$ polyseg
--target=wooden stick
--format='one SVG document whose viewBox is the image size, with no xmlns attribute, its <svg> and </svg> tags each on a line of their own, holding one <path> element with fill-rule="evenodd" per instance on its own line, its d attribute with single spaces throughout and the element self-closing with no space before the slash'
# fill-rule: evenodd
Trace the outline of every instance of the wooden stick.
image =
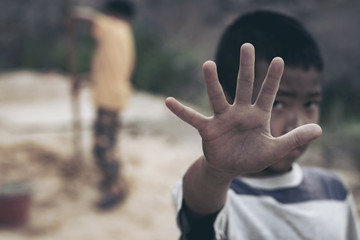
<svg viewBox="0 0 360 240">
<path fill-rule="evenodd" d="M 75 160 L 82 161 L 82 126 L 80 116 L 80 102 L 79 95 L 80 91 L 81 83 L 77 70 L 77 57 L 75 39 L 75 26 L 74 21 L 71 16 L 72 0 L 65 0 L 66 16 L 67 25 L 66 23 L 67 40 L 68 62 L 68 69 L 70 74 L 71 84 L 70 92 L 71 98 L 72 115 L 73 123 L 72 121 L 73 133 L 73 157 Z"/>
</svg>

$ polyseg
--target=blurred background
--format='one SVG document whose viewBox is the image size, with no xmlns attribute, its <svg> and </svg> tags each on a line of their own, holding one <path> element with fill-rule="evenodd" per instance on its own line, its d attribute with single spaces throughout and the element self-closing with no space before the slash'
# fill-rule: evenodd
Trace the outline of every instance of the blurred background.
<svg viewBox="0 0 360 240">
<path fill-rule="evenodd" d="M 166 110 L 163 103 L 165 97 L 171 95 L 189 103 L 204 113 L 209 113 L 209 108 L 201 74 L 202 62 L 213 58 L 219 37 L 225 27 L 241 13 L 257 9 L 272 9 L 293 15 L 302 21 L 318 42 L 325 60 L 324 93 L 321 124 L 324 129 L 324 136 L 316 141 L 303 160 L 303 164 L 322 166 L 338 173 L 354 192 L 356 200 L 360 203 L 360 187 L 358 171 L 360 164 L 360 43 L 360 2 L 353 0 L 293 0 L 289 1 L 243 0 L 200 0 L 196 1 L 136 0 L 137 15 L 133 23 L 137 52 L 137 62 L 133 82 L 135 92 L 123 117 L 125 129 L 121 134 L 119 155 L 123 157 L 126 174 L 132 181 L 132 193 L 124 205 L 108 213 L 101 213 L 93 208 L 93 201 L 96 197 L 97 172 L 93 165 L 90 152 L 93 111 L 87 81 L 94 44 L 86 24 L 79 23 L 69 26 L 69 9 L 76 5 L 85 5 L 100 9 L 103 0 L 0 0 L 0 184 L 11 181 L 25 181 L 31 185 L 32 200 L 28 224 L 24 227 L 13 229 L 0 229 L 1 239 L 121 239 L 174 239 L 178 235 L 170 197 L 171 187 L 200 153 L 201 147 L 197 133 L 179 121 Z M 70 90 L 75 73 L 83 79 L 79 97 L 74 99 Z M 74 103 L 80 107 L 80 129 L 74 129 Z"/>
</svg>

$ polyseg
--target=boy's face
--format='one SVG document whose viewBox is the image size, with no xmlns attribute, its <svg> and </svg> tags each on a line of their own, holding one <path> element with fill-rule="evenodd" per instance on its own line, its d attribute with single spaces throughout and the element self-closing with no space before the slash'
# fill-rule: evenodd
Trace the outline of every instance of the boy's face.
<svg viewBox="0 0 360 240">
<path fill-rule="evenodd" d="M 302 125 L 310 123 L 318 123 L 321 98 L 321 73 L 313 68 L 305 70 L 301 67 L 285 67 L 278 92 L 274 103 L 270 122 L 271 134 L 275 137 L 280 136 Z M 294 149 L 278 162 L 269 167 L 265 172 L 270 173 L 282 173 L 291 169 L 291 165 L 303 154 L 307 147 L 307 145 Z M 256 97 L 263 80 L 267 72 L 268 67 L 268 63 L 264 61 L 260 61 L 256 68 L 256 75 L 254 87 L 254 94 Z"/>
</svg>

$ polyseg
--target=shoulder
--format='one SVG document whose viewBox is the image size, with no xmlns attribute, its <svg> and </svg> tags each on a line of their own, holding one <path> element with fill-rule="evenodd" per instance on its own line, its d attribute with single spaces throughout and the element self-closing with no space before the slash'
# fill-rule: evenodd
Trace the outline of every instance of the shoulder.
<svg viewBox="0 0 360 240">
<path fill-rule="evenodd" d="M 334 173 L 324 169 L 317 167 L 302 167 L 303 172 L 304 174 L 304 178 L 315 179 L 329 183 L 331 183 L 342 184 L 342 183 L 339 177 Z"/>
<path fill-rule="evenodd" d="M 302 178 L 294 185 L 284 184 L 281 186 L 274 186 L 266 189 L 258 186 L 252 185 L 239 179 L 234 179 L 231 184 L 230 188 L 236 198 L 244 196 L 261 197 L 267 196 L 273 198 L 282 203 L 295 203 L 319 200 L 334 200 L 343 201 L 347 198 L 348 190 L 339 178 L 335 174 L 323 169 L 317 168 L 302 167 L 300 171 L 302 172 Z M 281 177 L 277 179 L 283 182 L 287 180 Z M 272 182 L 268 178 L 259 181 Z"/>
<path fill-rule="evenodd" d="M 182 183 L 183 185 L 182 179 L 179 179 L 175 184 L 173 187 L 171 194 L 172 198 L 173 204 L 177 212 L 181 209 L 182 205 L 183 196 L 182 189 Z"/>
<path fill-rule="evenodd" d="M 312 167 L 303 167 L 304 177 L 303 185 L 308 186 L 312 186 L 311 188 L 314 190 L 320 190 L 324 197 L 328 199 L 340 200 L 344 200 L 348 194 L 348 190 L 344 184 L 339 177 L 335 174 L 331 172 L 324 169 Z"/>
<path fill-rule="evenodd" d="M 93 22 L 98 26 L 107 26 L 110 22 L 111 24 L 111 18 L 108 16 L 102 13 L 98 13 L 94 18 Z"/>
</svg>

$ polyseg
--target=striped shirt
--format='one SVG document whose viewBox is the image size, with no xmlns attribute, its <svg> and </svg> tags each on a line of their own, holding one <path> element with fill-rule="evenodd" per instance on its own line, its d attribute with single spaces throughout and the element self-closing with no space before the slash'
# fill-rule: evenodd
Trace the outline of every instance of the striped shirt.
<svg viewBox="0 0 360 240">
<path fill-rule="evenodd" d="M 207 235 L 206 239 L 228 239 L 235 240 L 239 239 L 270 240 L 302 240 L 306 239 L 327 240 L 360 240 L 358 221 L 355 205 L 351 194 L 334 174 L 318 168 L 302 168 L 295 163 L 290 172 L 274 177 L 252 178 L 243 177 L 235 178 L 232 182 L 227 197 L 227 202 L 221 211 L 214 216 L 210 216 L 199 219 L 192 219 L 187 212 L 182 199 L 182 181 L 178 182 L 174 189 L 173 195 L 178 212 L 178 224 L 182 234 L 181 239 L 195 239 L 192 235 L 199 239 L 206 233 L 212 232 L 211 236 Z"/>
</svg>

